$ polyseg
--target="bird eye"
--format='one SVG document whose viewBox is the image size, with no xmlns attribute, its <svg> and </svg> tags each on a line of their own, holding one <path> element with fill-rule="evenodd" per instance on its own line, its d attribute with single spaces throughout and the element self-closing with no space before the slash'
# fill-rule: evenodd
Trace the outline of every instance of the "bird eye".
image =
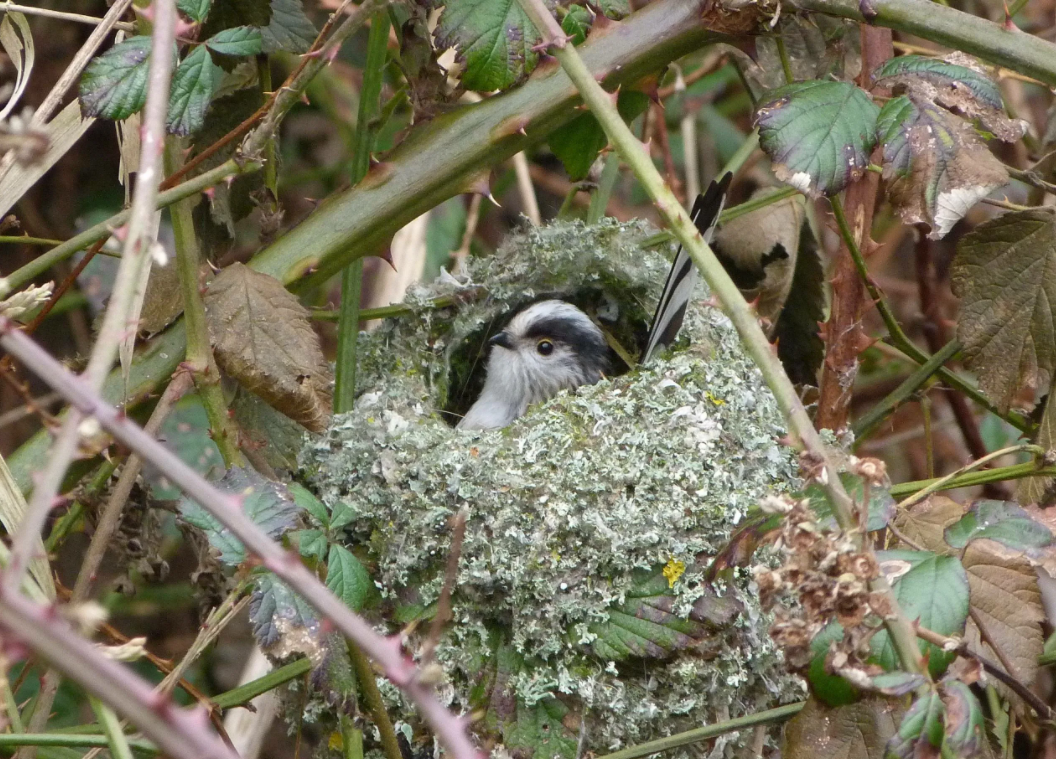
<svg viewBox="0 0 1056 759">
<path fill-rule="evenodd" d="M 550 340 L 544 339 L 537 342 L 537 350 L 540 355 L 549 356 L 554 351 L 554 344 Z"/>
</svg>

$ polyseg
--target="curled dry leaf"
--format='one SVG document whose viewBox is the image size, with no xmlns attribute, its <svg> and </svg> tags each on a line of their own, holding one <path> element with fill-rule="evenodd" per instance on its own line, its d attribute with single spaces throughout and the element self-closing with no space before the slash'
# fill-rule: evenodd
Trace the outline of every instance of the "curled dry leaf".
<svg viewBox="0 0 1056 759">
<path fill-rule="evenodd" d="M 309 313 L 277 279 L 236 263 L 223 270 L 211 283 L 204 297 L 209 332 L 218 365 L 245 387 L 291 418 L 313 431 L 323 431 L 331 412 L 331 375 L 316 334 L 310 324 Z"/>
</svg>

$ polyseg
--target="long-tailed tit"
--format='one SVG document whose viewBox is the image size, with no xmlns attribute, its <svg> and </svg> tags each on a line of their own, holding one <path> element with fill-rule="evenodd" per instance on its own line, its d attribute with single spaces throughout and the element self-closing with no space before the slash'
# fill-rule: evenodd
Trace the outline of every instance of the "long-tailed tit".
<svg viewBox="0 0 1056 759">
<path fill-rule="evenodd" d="M 549 399 L 561 390 L 598 382 L 609 368 L 609 350 L 603 333 L 583 311 L 570 303 L 558 300 L 546 300 L 529 305 L 514 316 L 505 328 L 489 339 L 491 349 L 486 368 L 486 377 L 481 395 L 458 424 L 463 430 L 504 427 L 522 415 L 531 404 Z M 698 276 L 690 258 L 680 247 L 665 284 L 642 356 L 642 363 L 646 363 L 660 350 L 673 342 L 680 328 Z M 713 181 L 704 195 L 698 196 L 690 217 L 709 243 L 722 208 L 732 175 L 726 174 L 721 180 Z"/>
</svg>

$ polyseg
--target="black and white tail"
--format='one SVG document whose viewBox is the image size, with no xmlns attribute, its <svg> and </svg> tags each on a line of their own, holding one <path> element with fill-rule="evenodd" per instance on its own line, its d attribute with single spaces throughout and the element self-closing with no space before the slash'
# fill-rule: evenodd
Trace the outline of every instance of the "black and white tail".
<svg viewBox="0 0 1056 759">
<path fill-rule="evenodd" d="M 682 325 L 685 313 L 698 279 L 697 270 L 689 256 L 680 245 L 668 276 L 655 313 L 641 363 L 648 363 L 657 351 L 670 345 L 676 337 Z M 726 194 L 733 175 L 728 172 L 721 179 L 713 180 L 703 195 L 697 195 L 691 214 L 692 221 L 709 244 L 726 200 Z"/>
</svg>

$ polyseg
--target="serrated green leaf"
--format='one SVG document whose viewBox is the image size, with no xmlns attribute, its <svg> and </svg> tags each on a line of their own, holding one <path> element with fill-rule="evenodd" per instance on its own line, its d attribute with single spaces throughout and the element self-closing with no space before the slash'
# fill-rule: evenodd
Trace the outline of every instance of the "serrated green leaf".
<svg viewBox="0 0 1056 759">
<path fill-rule="evenodd" d="M 115 45 L 106 52 L 92 60 L 86 68 L 80 83 L 80 97 L 83 114 L 90 116 L 119 120 L 126 118 L 142 109 L 145 102 L 149 63 L 152 41 L 150 36 L 135 36 Z"/>
<path fill-rule="evenodd" d="M 331 510 L 330 521 L 330 529 L 336 531 L 350 524 L 357 516 L 357 512 L 353 507 L 342 501 L 338 501 Z"/>
<path fill-rule="evenodd" d="M 896 504 L 887 488 L 873 485 L 869 489 L 867 532 L 883 529 L 895 514 Z M 804 494 L 809 500 L 810 506 L 822 528 L 835 529 L 836 523 L 831 504 L 820 485 L 812 484 L 805 489 Z M 856 503 L 861 503 L 865 496 L 864 480 L 860 476 L 842 471 L 839 476 L 849 494 Z"/>
<path fill-rule="evenodd" d="M 974 502 L 963 517 L 944 531 L 945 541 L 955 549 L 963 548 L 972 540 L 984 538 L 992 539 L 1012 549 L 1032 553 L 1036 549 L 1051 545 L 1054 539 L 1049 529 L 1033 520 L 1028 513 L 1013 502 L 984 499 Z"/>
<path fill-rule="evenodd" d="M 206 45 L 201 45 L 187 55 L 177 68 L 172 81 L 167 122 L 167 130 L 172 134 L 184 136 L 196 132 L 204 124 L 206 111 L 223 72 L 213 62 Z"/>
<path fill-rule="evenodd" d="M 922 757 L 937 756 L 943 737 L 942 724 L 943 704 L 937 693 L 933 691 L 915 700 L 903 718 L 896 735 L 888 741 L 885 753 L 885 759 L 921 759 Z"/>
<path fill-rule="evenodd" d="M 985 146 L 969 123 L 939 106 L 914 97 L 903 95 L 886 102 L 877 120 L 877 132 L 883 147 L 883 171 L 889 185 L 889 198 L 906 224 L 925 223 L 931 227 L 930 238 L 943 238 L 977 201 L 1008 181 L 1007 171 Z"/>
<path fill-rule="evenodd" d="M 317 522 L 325 529 L 330 527 L 330 520 L 328 511 L 325 505 L 313 494 L 309 490 L 299 483 L 294 482 L 286 485 L 295 503 L 314 517 Z"/>
<path fill-rule="evenodd" d="M 552 151 L 563 163 L 570 179 L 580 181 L 587 177 L 590 169 L 600 152 L 607 144 L 607 138 L 596 118 L 589 112 L 577 117 L 551 134 L 549 144 Z M 648 108 L 649 97 L 639 91 L 627 90 L 620 92 L 617 103 L 620 114 L 628 123 Z"/>
<path fill-rule="evenodd" d="M 927 551 L 877 551 L 877 559 L 887 574 L 894 568 L 901 569 L 909 568 L 893 582 L 893 592 L 902 610 L 908 618 L 918 620 L 921 626 L 945 636 L 962 635 L 969 610 L 969 592 L 968 577 L 959 559 L 953 556 L 941 556 Z M 892 671 L 899 667 L 900 660 L 886 629 L 879 631 L 870 641 L 871 658 L 876 660 L 885 670 Z M 933 677 L 939 677 L 956 655 L 930 643 L 918 640 L 918 645 L 928 658 L 929 670 Z"/>
<path fill-rule="evenodd" d="M 221 491 L 239 496 L 244 514 L 273 539 L 280 537 L 293 525 L 300 511 L 287 490 L 283 485 L 265 479 L 254 470 L 235 467 L 228 470 L 216 484 Z M 204 531 L 211 545 L 219 551 L 221 561 L 232 566 L 242 563 L 246 557 L 245 547 L 218 519 L 195 502 L 185 497 L 180 501 L 180 510 L 184 520 Z"/>
<path fill-rule="evenodd" d="M 996 83 L 978 68 L 978 63 L 959 52 L 947 60 L 911 55 L 905 55 L 887 60 L 874 73 L 876 85 L 900 92 L 907 92 L 914 101 L 936 104 L 967 118 L 979 121 L 983 127 L 1004 141 L 1013 142 L 1024 135 L 1025 122 L 1007 118 L 1000 90 Z"/>
<path fill-rule="evenodd" d="M 537 31 L 517 0 L 448 0 L 441 14 L 436 31 L 436 41 L 439 48 L 454 47 L 465 66 L 460 79 L 467 89 L 478 91 L 490 91 L 508 88 L 530 74 L 538 62 L 538 54 L 533 48 L 541 41 Z"/>
<path fill-rule="evenodd" d="M 1050 209 L 1039 208 L 1027 211 L 1006 213 L 979 226 L 961 240 L 951 270 L 951 281 L 954 293 L 961 298 L 957 337 L 963 344 L 967 364 L 978 376 L 981 388 L 1000 410 L 1006 411 L 1022 388 L 1049 387 L 1056 367 L 1056 249 L 1056 219 Z"/>
<path fill-rule="evenodd" d="M 327 566 L 327 587 L 350 608 L 354 611 L 361 610 L 374 593 L 375 587 L 365 567 L 349 550 L 339 545 L 333 544 L 330 548 Z"/>
<path fill-rule="evenodd" d="M 964 682 L 957 680 L 950 680 L 943 685 L 943 699 L 945 707 L 945 746 L 953 756 L 963 759 L 968 759 L 978 754 L 982 748 L 983 714 L 981 705 L 969 687 Z"/>
<path fill-rule="evenodd" d="M 196 23 L 202 23 L 207 17 L 209 13 L 211 5 L 211 0 L 177 0 L 176 4 L 178 9 Z"/>
<path fill-rule="evenodd" d="M 271 10 L 270 21 L 261 29 L 263 52 L 270 54 L 281 51 L 297 54 L 307 53 L 319 32 L 305 13 L 301 0 L 271 0 L 270 6 Z"/>
<path fill-rule="evenodd" d="M 197 393 L 183 398 L 177 403 L 159 431 L 159 439 L 183 461 L 201 475 L 208 477 L 217 468 L 217 477 L 223 470 L 223 460 L 219 450 L 209 433 L 209 423 L 207 414 Z M 155 498 L 166 500 L 180 499 L 181 490 L 170 484 L 166 478 L 148 466 L 145 474 L 151 485 L 151 492 Z"/>
<path fill-rule="evenodd" d="M 264 572 L 256 576 L 254 589 L 249 604 L 249 617 L 252 624 L 254 636 L 265 650 L 279 642 L 281 637 L 289 634 L 296 629 L 306 629 L 314 636 L 319 626 L 318 619 L 313 608 L 304 600 L 271 572 Z"/>
<path fill-rule="evenodd" d="M 297 531 L 291 534 L 301 556 L 321 562 L 327 557 L 329 545 L 325 532 L 318 529 L 308 529 Z"/>
<path fill-rule="evenodd" d="M 571 5 L 561 22 L 562 30 L 568 35 L 573 45 L 578 45 L 584 42 L 591 27 L 593 20 L 591 13 L 585 7 L 578 5 Z"/>
<path fill-rule="evenodd" d="M 240 26 L 251 26 L 261 28 L 266 26 L 270 23 L 272 16 L 271 4 L 269 0 L 213 0 L 211 9 L 207 19 L 200 31 L 198 39 L 208 39 L 224 29 Z"/>
<path fill-rule="evenodd" d="M 769 93 L 756 109 L 755 121 L 759 129 L 761 147 L 774 163 L 774 170 L 779 179 L 812 196 L 836 193 L 861 177 L 869 164 L 869 156 L 876 142 L 876 123 L 879 109 L 864 91 L 848 82 L 816 81 L 791 83 Z"/>
<path fill-rule="evenodd" d="M 596 5 L 606 17 L 618 20 L 630 15 L 632 9 L 628 0 L 599 0 Z"/>
<path fill-rule="evenodd" d="M 204 42 L 205 46 L 215 53 L 237 57 L 255 55 L 262 51 L 263 40 L 260 28 L 246 26 L 242 26 L 223 30 Z"/>
</svg>

